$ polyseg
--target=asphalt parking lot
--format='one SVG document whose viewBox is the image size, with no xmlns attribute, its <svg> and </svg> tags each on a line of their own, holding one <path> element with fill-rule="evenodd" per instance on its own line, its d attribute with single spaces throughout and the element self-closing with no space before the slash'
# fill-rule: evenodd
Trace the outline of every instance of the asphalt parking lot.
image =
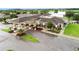
<svg viewBox="0 0 79 59">
<path fill-rule="evenodd" d="M 25 33 L 30 34 L 39 39 L 40 42 L 34 43 L 27 41 L 26 42 L 20 39 L 20 38 L 9 33 L 4 32 L 0 30 L 0 51 L 6 51 L 10 49 L 14 50 L 15 51 L 75 51 L 78 47 L 79 49 L 79 40 L 71 39 L 64 37 L 60 37 L 52 35 L 47 34 L 37 31 L 29 31 Z M 0 27 L 0 29 L 2 28 L 4 27 Z M 4 24 L 3 26 L 5 27 Z"/>
</svg>

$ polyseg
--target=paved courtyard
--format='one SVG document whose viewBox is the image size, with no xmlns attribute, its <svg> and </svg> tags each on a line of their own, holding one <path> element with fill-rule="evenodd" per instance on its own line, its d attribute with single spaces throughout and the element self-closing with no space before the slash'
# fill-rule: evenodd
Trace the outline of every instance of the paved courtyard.
<svg viewBox="0 0 79 59">
<path fill-rule="evenodd" d="M 0 30 L 0 51 L 5 51 L 11 49 L 17 51 L 73 51 L 77 49 L 78 47 L 79 49 L 79 40 L 71 39 L 63 37 L 60 37 L 52 35 L 47 34 L 37 31 L 29 31 L 25 33 L 30 34 L 38 38 L 40 42 L 36 43 L 28 42 L 29 41 L 26 42 L 21 40 L 20 38 L 13 35 L 9 33 L 4 32 Z M 2 28 L 4 27 L 0 27 L 0 29 Z M 5 25 L 4 26 L 5 28 Z"/>
</svg>

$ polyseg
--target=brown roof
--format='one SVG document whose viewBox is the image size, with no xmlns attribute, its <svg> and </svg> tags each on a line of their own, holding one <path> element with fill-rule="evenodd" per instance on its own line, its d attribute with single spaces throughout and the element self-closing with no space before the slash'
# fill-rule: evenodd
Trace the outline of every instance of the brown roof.
<svg viewBox="0 0 79 59">
<path fill-rule="evenodd" d="M 40 15 L 32 15 L 34 16 L 30 16 L 26 17 L 27 16 L 23 17 L 20 17 L 13 21 L 14 22 L 18 22 L 16 23 L 20 22 L 29 21 L 33 19 L 37 19 L 36 20 L 38 19 Z"/>
<path fill-rule="evenodd" d="M 40 14 L 18 14 L 18 16 L 17 14 L 18 18 L 27 17 L 31 17 L 39 15 Z"/>
<path fill-rule="evenodd" d="M 51 21 L 52 23 L 57 25 L 59 23 L 64 23 L 64 20 L 62 18 L 56 17 L 52 17 L 54 18 L 41 18 L 41 22 L 46 22 Z"/>
<path fill-rule="evenodd" d="M 22 17 L 18 18 L 12 22 L 18 23 L 19 22 L 29 21 L 35 19 L 33 20 L 37 20 L 41 19 L 41 22 L 48 22 L 50 20 L 53 24 L 64 23 L 64 20 L 62 18 L 58 17 L 46 18 L 40 18 L 41 15 L 39 14 L 35 15 L 26 17 Z"/>
<path fill-rule="evenodd" d="M 51 21 L 55 24 L 62 23 L 64 23 L 64 20 L 62 18 L 58 17 L 54 17 L 52 19 L 51 17 Z"/>
</svg>

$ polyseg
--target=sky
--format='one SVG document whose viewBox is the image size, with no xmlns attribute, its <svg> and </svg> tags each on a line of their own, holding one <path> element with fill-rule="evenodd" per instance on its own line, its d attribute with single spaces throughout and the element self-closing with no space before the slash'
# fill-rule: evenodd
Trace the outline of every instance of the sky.
<svg viewBox="0 0 79 59">
<path fill-rule="evenodd" d="M 0 0 L 0 8 L 79 8 L 79 1 L 77 0 Z"/>
</svg>

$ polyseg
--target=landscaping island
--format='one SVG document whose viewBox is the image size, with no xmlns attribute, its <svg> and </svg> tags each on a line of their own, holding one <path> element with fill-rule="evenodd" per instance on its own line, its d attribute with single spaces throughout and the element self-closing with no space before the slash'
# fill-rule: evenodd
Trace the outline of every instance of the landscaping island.
<svg viewBox="0 0 79 59">
<path fill-rule="evenodd" d="M 25 41 L 30 41 L 36 43 L 34 42 L 39 42 L 39 40 L 31 35 L 30 34 L 26 34 L 20 37 Z"/>
</svg>

